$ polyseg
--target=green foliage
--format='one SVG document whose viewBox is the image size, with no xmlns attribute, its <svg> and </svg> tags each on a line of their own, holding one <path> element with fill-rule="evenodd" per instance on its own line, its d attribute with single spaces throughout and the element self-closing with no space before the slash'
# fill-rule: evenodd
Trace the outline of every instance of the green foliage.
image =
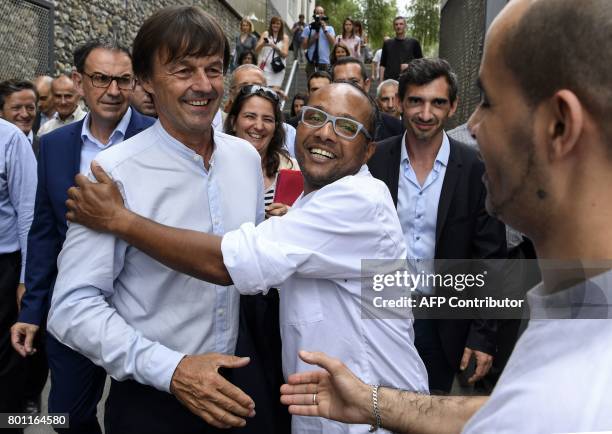
<svg viewBox="0 0 612 434">
<path fill-rule="evenodd" d="M 420 42 L 425 56 L 431 57 L 438 55 L 440 19 L 439 0 L 412 0 L 412 4 L 407 7 L 406 12 L 409 36 L 413 37 Z"/>
<path fill-rule="evenodd" d="M 363 20 L 363 14 L 358 3 L 353 0 L 322 0 L 315 3 L 324 7 L 326 15 L 330 18 L 330 23 L 333 27 L 337 35 L 342 35 L 342 26 L 344 19 L 348 17 L 354 20 Z M 312 22 L 312 17 L 307 17 L 308 22 Z"/>
<path fill-rule="evenodd" d="M 368 37 L 370 47 L 374 51 L 382 46 L 383 36 L 394 36 L 393 19 L 397 14 L 397 7 L 396 0 L 322 0 L 315 3 L 324 7 L 326 14 L 330 19 L 330 23 L 334 28 L 337 34 L 341 34 L 343 21 L 347 17 L 362 21 Z M 308 16 L 308 21 L 312 18 Z"/>
<path fill-rule="evenodd" d="M 393 20 L 398 14 L 396 0 L 361 0 L 363 11 L 364 9 L 365 22 L 369 38 L 369 44 L 373 52 L 382 47 L 384 35 L 392 37 L 394 35 L 393 24 Z"/>
</svg>

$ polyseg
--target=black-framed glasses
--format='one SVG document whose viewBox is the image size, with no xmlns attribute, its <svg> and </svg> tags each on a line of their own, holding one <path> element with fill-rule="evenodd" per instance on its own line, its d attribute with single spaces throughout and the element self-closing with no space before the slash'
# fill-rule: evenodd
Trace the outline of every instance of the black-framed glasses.
<svg viewBox="0 0 612 434">
<path fill-rule="evenodd" d="M 270 88 L 264 86 L 258 85 L 247 85 L 240 88 L 240 95 L 256 95 L 264 97 L 270 99 L 276 103 L 280 102 L 280 97 L 275 91 Z"/>
<path fill-rule="evenodd" d="M 341 137 L 351 140 L 355 139 L 360 132 L 369 140 L 373 140 L 371 135 L 364 126 L 364 125 L 350 118 L 333 116 L 322 110 L 309 106 L 302 106 L 301 117 L 301 122 L 308 127 L 313 128 L 320 128 L 329 122 L 332 122 L 333 128 L 336 134 Z"/>
<path fill-rule="evenodd" d="M 90 78 L 91 82 L 94 87 L 103 88 L 108 88 L 114 80 L 117 84 L 118 88 L 124 90 L 133 90 L 135 86 L 136 81 L 134 76 L 129 75 L 123 76 L 114 76 L 98 73 L 89 74 L 87 73 L 82 73 Z"/>
</svg>

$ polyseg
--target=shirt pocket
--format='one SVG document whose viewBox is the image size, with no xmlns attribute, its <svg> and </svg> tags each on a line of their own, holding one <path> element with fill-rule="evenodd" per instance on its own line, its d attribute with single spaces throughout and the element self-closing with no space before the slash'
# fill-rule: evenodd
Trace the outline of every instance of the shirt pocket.
<svg viewBox="0 0 612 434">
<path fill-rule="evenodd" d="M 315 279 L 304 279 L 294 278 L 286 282 L 282 286 L 279 292 L 280 302 L 280 319 L 281 325 L 301 325 L 318 322 L 324 319 L 320 294 L 319 282 Z"/>
</svg>

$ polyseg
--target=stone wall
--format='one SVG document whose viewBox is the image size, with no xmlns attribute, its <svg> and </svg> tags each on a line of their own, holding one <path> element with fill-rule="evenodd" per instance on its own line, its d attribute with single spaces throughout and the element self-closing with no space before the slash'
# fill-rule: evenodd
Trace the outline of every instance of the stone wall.
<svg viewBox="0 0 612 434">
<path fill-rule="evenodd" d="M 72 67 L 72 52 L 74 48 L 92 38 L 104 36 L 113 36 L 129 48 L 139 28 L 145 19 L 158 9 L 172 5 L 198 5 L 215 17 L 226 33 L 230 42 L 239 27 L 240 16 L 224 2 L 219 0 L 54 0 L 55 10 L 55 23 L 54 27 L 55 45 L 55 73 L 68 72 Z"/>
</svg>

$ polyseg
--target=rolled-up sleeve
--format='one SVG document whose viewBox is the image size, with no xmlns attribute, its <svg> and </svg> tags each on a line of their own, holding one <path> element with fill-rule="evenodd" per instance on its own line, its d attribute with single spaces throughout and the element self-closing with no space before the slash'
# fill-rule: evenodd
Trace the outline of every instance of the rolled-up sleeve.
<svg viewBox="0 0 612 434">
<path fill-rule="evenodd" d="M 224 234 L 221 247 L 224 263 L 237 289 L 244 294 L 266 292 L 271 287 L 282 287 L 282 283 L 291 276 L 331 279 L 345 279 L 359 277 L 361 273 L 361 260 L 364 252 L 370 252 L 372 257 L 378 257 L 379 252 L 404 251 L 401 238 L 394 235 L 394 223 L 383 209 L 379 198 L 368 197 L 369 192 L 360 192 L 358 186 L 337 182 L 317 192 L 306 204 L 295 206 L 284 217 L 272 217 L 256 227 L 251 223 L 245 223 L 237 230 Z M 380 194 L 386 193 L 380 189 Z"/>
<path fill-rule="evenodd" d="M 58 260 L 58 275 L 52 299 L 48 322 L 48 330 L 59 340 L 101 366 L 114 378 L 119 380 L 130 378 L 163 391 L 169 391 L 171 379 L 176 367 L 184 355 L 146 337 L 125 321 L 107 299 L 114 294 L 114 282 L 122 268 L 127 244 L 111 235 L 98 233 L 76 224 L 71 224 L 68 231 L 66 241 Z"/>
</svg>

